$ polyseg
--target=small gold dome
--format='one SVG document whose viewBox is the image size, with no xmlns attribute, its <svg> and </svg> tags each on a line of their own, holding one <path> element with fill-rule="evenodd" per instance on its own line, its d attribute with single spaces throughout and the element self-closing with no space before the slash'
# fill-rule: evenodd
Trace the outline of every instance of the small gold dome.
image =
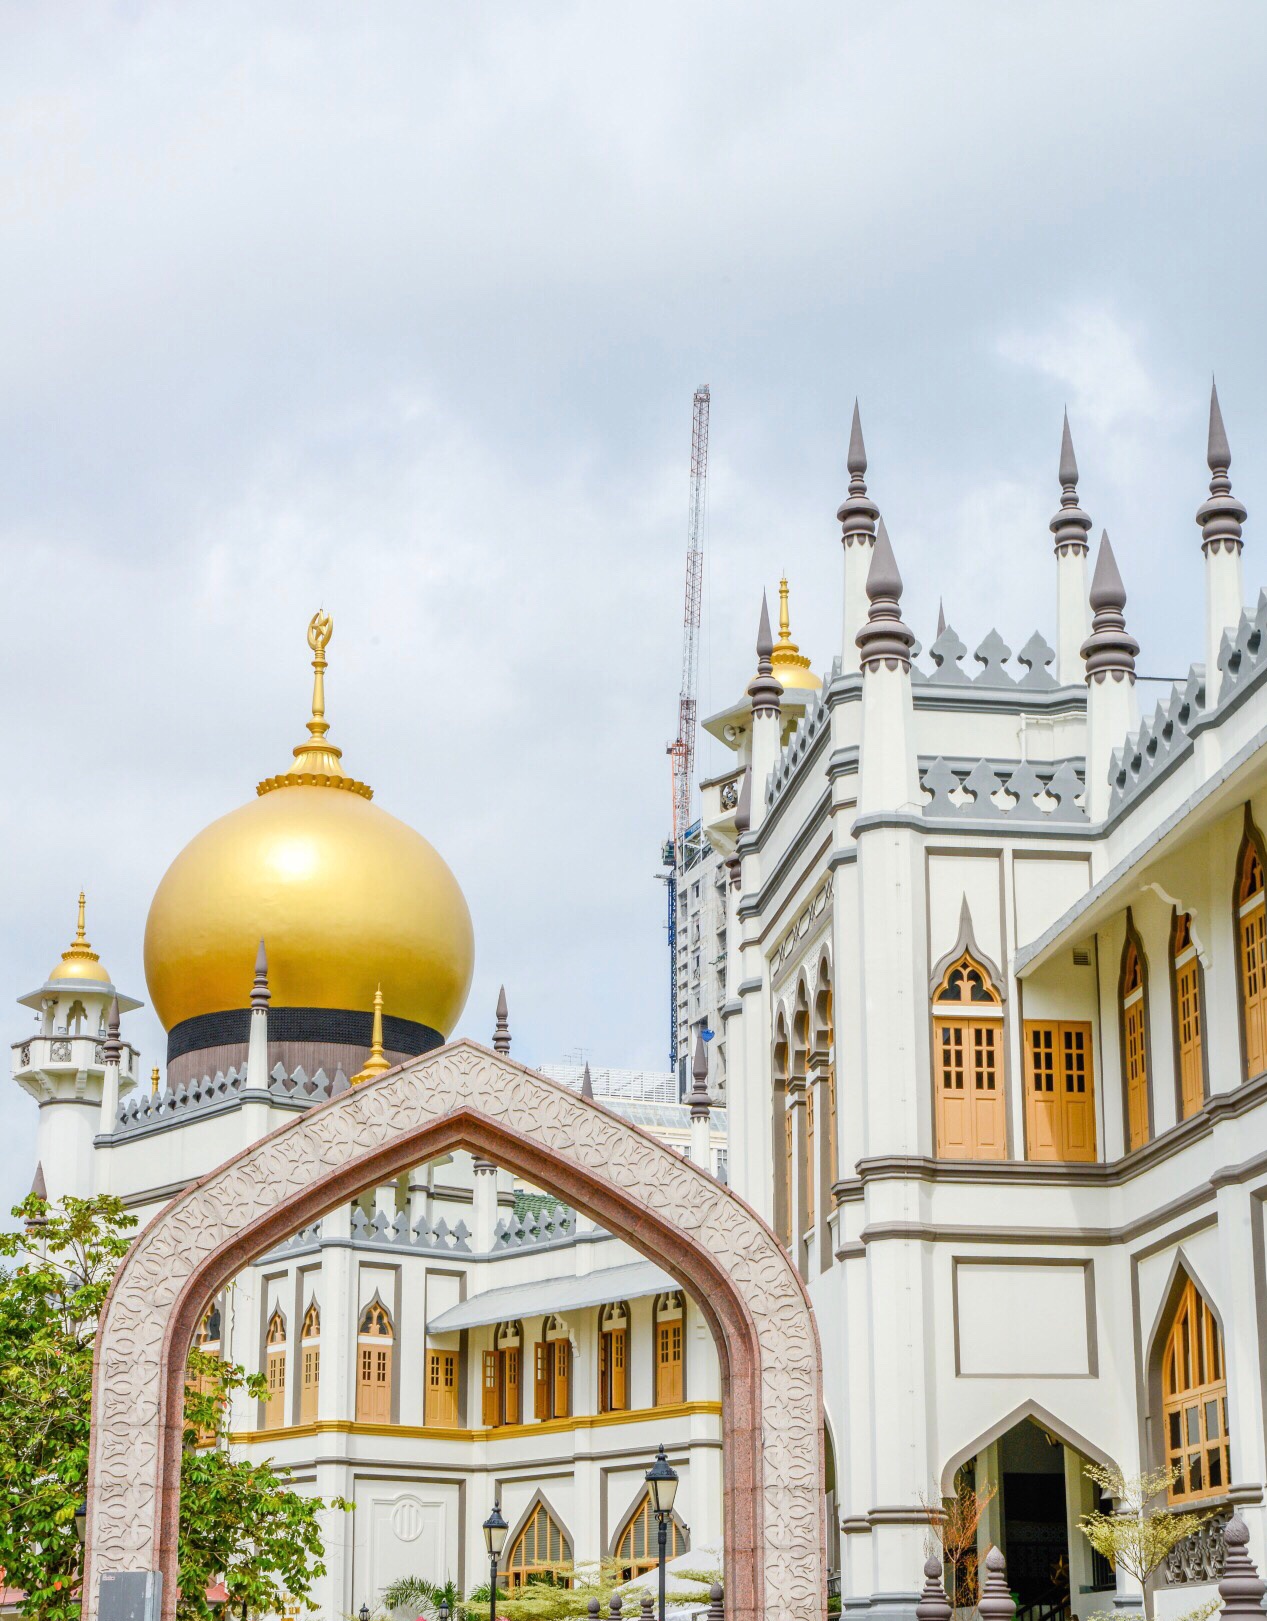
<svg viewBox="0 0 1267 1621">
<path fill-rule="evenodd" d="M 344 775 L 337 750 L 325 741 L 323 677 L 330 622 L 318 615 L 309 631 L 316 673 L 310 741 L 296 748 L 294 768 L 261 784 L 256 798 L 209 825 L 178 855 L 159 884 L 147 920 L 144 948 L 146 977 L 155 1011 L 168 1032 L 187 1019 L 247 1007 L 258 943 L 266 941 L 272 1007 L 360 1010 L 370 1006 L 380 983 L 386 1012 L 449 1036 L 465 1004 L 473 967 L 473 930 L 464 895 L 443 859 L 420 834 L 370 801 L 372 790 Z"/>
<path fill-rule="evenodd" d="M 88 982 L 109 986 L 111 982 L 109 975 L 88 941 L 85 932 L 85 893 L 81 891 L 78 898 L 78 919 L 74 939 L 48 976 L 48 982 Z"/>
<path fill-rule="evenodd" d="M 790 595 L 786 575 L 780 582 L 779 636 L 771 657 L 773 673 L 785 690 L 790 688 L 816 690 L 821 688 L 821 679 L 811 671 L 809 658 L 800 653 L 798 645 L 791 638 L 788 600 Z"/>
</svg>

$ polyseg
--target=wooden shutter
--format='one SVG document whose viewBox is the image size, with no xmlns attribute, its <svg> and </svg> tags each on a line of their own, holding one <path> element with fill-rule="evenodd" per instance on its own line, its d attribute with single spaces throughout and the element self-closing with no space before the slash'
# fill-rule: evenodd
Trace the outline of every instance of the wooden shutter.
<svg viewBox="0 0 1267 1621">
<path fill-rule="evenodd" d="M 1093 1073 L 1091 1055 L 1091 1027 L 1089 1023 L 1026 1022 L 1024 1032 L 1027 1134 L 1027 1157 L 1031 1160 L 1068 1161 L 1095 1161 L 1096 1150 Z"/>
<path fill-rule="evenodd" d="M 432 1351 L 428 1353 L 425 1420 L 428 1426 L 443 1428 L 455 1428 L 458 1424 L 457 1399 L 457 1365 L 456 1353 L 447 1351 Z"/>
<path fill-rule="evenodd" d="M 1027 1022 L 1025 1026 L 1024 1057 L 1025 1062 L 1027 1158 L 1031 1160 L 1058 1160 L 1062 1158 L 1058 1081 L 1059 1026 L 1054 1023 Z"/>
<path fill-rule="evenodd" d="M 1239 931 L 1245 1040 L 1246 1078 L 1250 1080 L 1267 1069 L 1267 905 L 1262 888 L 1240 907 Z"/>
<path fill-rule="evenodd" d="M 320 1342 L 303 1344 L 302 1353 L 301 1422 L 308 1423 L 316 1421 L 318 1412 L 319 1383 L 320 1371 Z"/>
<path fill-rule="evenodd" d="M 791 1249 L 793 1241 L 794 1218 L 792 1206 L 794 1186 L 794 1143 L 793 1118 L 791 1110 L 785 1108 L 784 1117 L 784 1175 L 785 1179 L 784 1202 L 783 1240 L 785 1247 Z"/>
<path fill-rule="evenodd" d="M 502 1350 L 503 1370 L 504 1424 L 519 1424 L 522 1415 L 520 1385 L 520 1351 L 518 1347 Z"/>
<path fill-rule="evenodd" d="M 612 1347 L 612 1333 L 600 1329 L 599 1338 L 599 1360 L 598 1377 L 599 1389 L 599 1412 L 604 1413 L 613 1410 Z"/>
<path fill-rule="evenodd" d="M 683 1400 L 682 1360 L 683 1348 L 683 1320 L 679 1318 L 658 1325 L 657 1384 L 657 1405 L 668 1405 L 679 1403 Z"/>
<path fill-rule="evenodd" d="M 570 1415 L 570 1375 L 571 1347 L 569 1341 L 565 1339 L 551 1342 L 553 1355 L 553 1417 L 560 1418 Z"/>
<path fill-rule="evenodd" d="M 1147 1142 L 1149 1133 L 1148 1085 L 1144 1012 L 1145 1007 L 1142 989 L 1137 989 L 1124 1005 L 1123 1018 L 1128 1117 L 1128 1150 L 1134 1150 Z"/>
<path fill-rule="evenodd" d="M 285 1349 L 269 1352 L 266 1359 L 267 1395 L 265 1413 L 265 1427 L 271 1429 L 285 1425 Z"/>
<path fill-rule="evenodd" d="M 1061 1069 L 1061 1131 L 1064 1160 L 1092 1163 L 1096 1158 L 1094 1085 L 1090 1023 L 1066 1023 L 1059 1025 Z"/>
<path fill-rule="evenodd" d="M 483 1354 L 482 1410 L 482 1423 L 488 1427 L 496 1426 L 500 1420 L 499 1359 L 496 1351 L 486 1350 Z"/>
<path fill-rule="evenodd" d="M 627 1378 L 627 1331 L 619 1328 L 606 1337 L 610 1343 L 611 1389 L 611 1410 L 622 1411 L 628 1407 Z"/>
<path fill-rule="evenodd" d="M 1181 1118 L 1186 1119 L 1199 1112 L 1204 1104 L 1204 1073 L 1202 1043 L 1202 1015 L 1200 995 L 1200 970 L 1195 946 L 1191 945 L 1189 921 L 1185 915 L 1179 926 L 1179 946 L 1175 960 L 1175 1000 L 1176 1036 L 1179 1064 Z"/>
<path fill-rule="evenodd" d="M 534 1349 L 534 1417 L 539 1420 L 549 1419 L 550 1415 L 550 1380 L 549 1373 L 550 1347 L 547 1341 L 536 1342 Z"/>
<path fill-rule="evenodd" d="M 1001 1159 L 1006 1157 L 1006 1118 L 1002 1068 L 1002 1025 L 1000 1020 L 949 1020 L 939 1017 L 934 1024 L 936 1065 L 938 1154 L 953 1158 Z"/>
</svg>

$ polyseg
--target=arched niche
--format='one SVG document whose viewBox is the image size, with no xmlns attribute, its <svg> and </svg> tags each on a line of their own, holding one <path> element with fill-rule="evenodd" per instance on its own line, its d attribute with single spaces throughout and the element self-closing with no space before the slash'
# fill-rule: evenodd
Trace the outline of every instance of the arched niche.
<svg viewBox="0 0 1267 1621">
<path fill-rule="evenodd" d="M 173 1618 L 184 1377 L 188 1346 L 209 1299 L 253 1258 L 368 1187 L 382 1184 L 422 1160 L 461 1149 L 491 1159 L 572 1203 L 670 1273 L 692 1295 L 712 1332 L 721 1369 L 727 1612 L 736 1621 L 817 1621 L 825 1612 L 821 1366 L 817 1331 L 804 1287 L 772 1232 L 751 1208 L 712 1176 L 605 1108 L 470 1041 L 459 1040 L 297 1116 L 178 1195 L 138 1237 L 121 1266 L 101 1317 L 95 1364 L 85 1580 L 86 1621 L 96 1621 L 102 1574 L 161 1571 L 164 1621 Z"/>
</svg>

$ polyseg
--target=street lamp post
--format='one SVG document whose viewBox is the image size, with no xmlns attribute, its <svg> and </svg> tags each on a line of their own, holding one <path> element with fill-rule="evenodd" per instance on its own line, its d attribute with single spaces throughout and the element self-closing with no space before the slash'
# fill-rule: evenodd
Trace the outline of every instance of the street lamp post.
<svg viewBox="0 0 1267 1621">
<path fill-rule="evenodd" d="M 370 1612 L 367 1604 L 363 1602 L 358 1613 L 358 1621 L 370 1621 Z"/>
<path fill-rule="evenodd" d="M 499 1560 L 509 1528 L 500 1511 L 499 1497 L 495 1502 L 491 1514 L 483 1524 L 483 1529 L 490 1561 L 490 1578 L 489 1621 L 496 1621 L 497 1577 Z"/>
<path fill-rule="evenodd" d="M 666 1564 L 668 1525 L 678 1485 L 678 1475 L 668 1463 L 663 1444 L 660 1444 L 652 1467 L 645 1476 L 653 1512 L 657 1522 L 659 1606 L 658 1611 L 659 1621 L 666 1621 Z"/>
</svg>

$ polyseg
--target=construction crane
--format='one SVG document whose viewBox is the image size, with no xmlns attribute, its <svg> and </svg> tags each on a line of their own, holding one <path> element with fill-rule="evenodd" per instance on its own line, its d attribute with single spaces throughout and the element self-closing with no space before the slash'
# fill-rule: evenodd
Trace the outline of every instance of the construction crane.
<svg viewBox="0 0 1267 1621">
<path fill-rule="evenodd" d="M 672 839 L 664 848 L 667 898 L 667 927 L 670 961 L 670 1068 L 676 1071 L 678 1063 L 677 943 L 677 874 L 686 867 L 695 756 L 698 672 L 698 646 L 701 611 L 703 544 L 709 427 L 710 393 L 707 385 L 695 390 L 693 398 L 690 481 L 682 658 L 677 737 L 667 748 L 672 770 Z"/>
</svg>

